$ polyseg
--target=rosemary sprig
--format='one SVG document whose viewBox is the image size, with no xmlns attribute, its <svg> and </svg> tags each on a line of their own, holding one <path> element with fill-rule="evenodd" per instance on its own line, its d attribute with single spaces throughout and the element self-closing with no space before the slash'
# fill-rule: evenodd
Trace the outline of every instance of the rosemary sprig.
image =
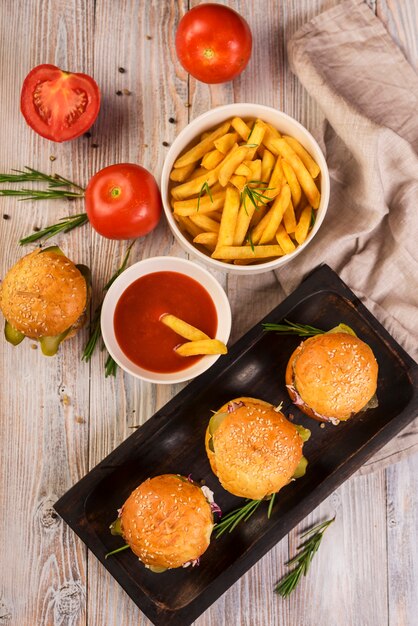
<svg viewBox="0 0 418 626">
<path fill-rule="evenodd" d="M 255 121 L 254 121 L 250 132 L 247 138 L 247 142 L 248 142 L 253 133 L 256 123 Z"/>
<path fill-rule="evenodd" d="M 326 331 L 307 325 L 294 323 L 286 319 L 283 321 L 286 322 L 281 324 L 269 323 L 263 323 L 262 326 L 264 331 L 274 331 L 283 334 L 293 335 L 297 335 L 303 337 L 309 337 L 325 333 Z"/>
<path fill-rule="evenodd" d="M 200 205 L 200 200 L 203 194 L 205 193 L 210 196 L 211 203 L 213 203 L 213 199 L 210 187 L 209 186 L 207 181 L 205 181 L 202 185 L 202 186 L 199 192 L 197 200 L 197 211 L 199 211 Z"/>
<path fill-rule="evenodd" d="M 83 352 L 81 359 L 86 361 L 90 360 L 96 347 L 98 341 L 101 336 L 100 318 L 103 300 L 96 309 L 90 324 L 90 331 L 89 338 Z M 118 277 L 126 268 L 131 250 L 135 242 L 134 240 L 129 246 L 126 252 L 121 265 L 112 276 L 102 289 L 105 293 Z M 105 377 L 116 375 L 117 365 L 113 358 L 109 355 L 105 364 Z"/>
<path fill-rule="evenodd" d="M 25 245 L 42 239 L 46 240 L 60 233 L 61 232 L 66 233 L 88 222 L 88 218 L 86 213 L 80 213 L 82 214 L 77 214 L 70 217 L 61 218 L 59 222 L 48 226 L 41 230 L 37 231 L 30 235 L 19 240 L 20 245 Z"/>
<path fill-rule="evenodd" d="M 40 182 L 47 183 L 47 189 L 29 189 L 25 188 L 17 189 L 0 189 L 0 196 L 16 196 L 24 200 L 56 199 L 69 198 L 78 198 L 84 196 L 84 188 L 58 174 L 49 175 L 29 167 L 25 166 L 24 170 L 12 170 L 13 174 L 0 173 L 0 184 L 5 183 L 32 182 Z"/>
<path fill-rule="evenodd" d="M 267 205 L 271 200 L 270 196 L 265 195 L 265 192 L 274 189 L 267 187 L 268 183 L 261 181 L 256 180 L 252 180 L 247 183 L 243 188 L 240 199 L 240 203 L 244 205 L 244 209 L 247 214 L 247 207 L 246 203 L 248 198 L 256 210 L 261 205 Z"/>
<path fill-rule="evenodd" d="M 248 235 L 247 239 L 250 246 L 253 252 L 255 252 L 254 244 L 253 242 L 252 235 L 252 231 L 248 231 Z"/>
<path fill-rule="evenodd" d="M 306 576 L 313 558 L 321 543 L 325 531 L 335 519 L 335 517 L 322 523 L 302 534 L 301 538 L 306 538 L 304 542 L 298 547 L 299 553 L 294 557 L 285 563 L 290 567 L 295 566 L 293 570 L 288 573 L 279 581 L 274 590 L 280 595 L 285 598 L 293 591 L 299 582 L 302 576 Z"/>
<path fill-rule="evenodd" d="M 227 531 L 231 533 L 241 521 L 247 521 L 253 514 L 264 500 L 248 500 L 244 505 L 234 510 L 222 517 L 221 521 L 215 525 L 215 537 L 218 538 Z M 267 515 L 268 519 L 270 518 L 273 507 L 276 494 L 273 494 L 270 499 Z"/>
<path fill-rule="evenodd" d="M 129 548 L 130 546 L 127 544 L 126 544 L 121 547 L 114 550 L 105 554 L 105 559 L 109 558 L 108 557 L 120 552 L 121 552 Z"/>
</svg>

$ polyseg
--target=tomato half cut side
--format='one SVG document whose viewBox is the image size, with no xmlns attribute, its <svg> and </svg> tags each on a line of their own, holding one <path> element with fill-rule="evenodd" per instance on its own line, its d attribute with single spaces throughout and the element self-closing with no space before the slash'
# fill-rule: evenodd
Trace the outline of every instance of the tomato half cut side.
<svg viewBox="0 0 418 626">
<path fill-rule="evenodd" d="M 64 71 L 53 65 L 44 64 L 33 68 L 24 81 L 21 93 L 21 111 L 28 125 L 36 132 L 47 139 L 57 142 L 67 141 L 75 138 L 86 132 L 92 125 L 96 119 L 100 108 L 100 90 L 93 78 L 85 74 Z"/>
</svg>

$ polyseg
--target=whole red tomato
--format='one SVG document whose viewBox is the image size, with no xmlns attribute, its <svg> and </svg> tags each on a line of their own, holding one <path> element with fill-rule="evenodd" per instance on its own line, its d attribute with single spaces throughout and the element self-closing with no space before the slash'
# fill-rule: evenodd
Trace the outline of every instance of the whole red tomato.
<svg viewBox="0 0 418 626">
<path fill-rule="evenodd" d="M 21 111 L 28 125 L 41 136 L 56 142 L 61 142 L 76 138 L 86 132 L 93 124 L 98 114 L 100 106 L 100 92 L 95 80 L 86 74 L 65 72 L 53 65 L 44 64 L 33 68 L 24 81 L 21 93 Z"/>
<path fill-rule="evenodd" d="M 230 8 L 219 4 L 202 4 L 193 8 L 184 15 L 180 22 L 177 30 L 175 43 L 177 55 L 183 67 L 195 78 L 206 83 L 220 83 L 232 80 L 242 72 L 250 59 L 252 47 L 252 37 L 250 29 L 246 21 L 236 12 Z"/>
<path fill-rule="evenodd" d="M 86 211 L 92 227 L 101 235 L 110 239 L 132 239 L 144 236 L 156 227 L 160 219 L 162 207 L 160 192 L 157 184 L 151 173 L 140 165 L 126 163 L 109 166 L 101 170 L 92 177 L 86 189 L 85 198 Z"/>
</svg>

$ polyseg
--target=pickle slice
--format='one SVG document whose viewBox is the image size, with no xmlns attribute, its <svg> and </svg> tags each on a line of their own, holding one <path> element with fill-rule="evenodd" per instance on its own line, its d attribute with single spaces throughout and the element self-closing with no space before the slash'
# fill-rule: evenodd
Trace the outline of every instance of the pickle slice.
<svg viewBox="0 0 418 626">
<path fill-rule="evenodd" d="M 5 322 L 4 331 L 5 337 L 8 342 L 15 346 L 19 345 L 25 337 L 23 333 L 14 328 L 8 321 Z"/>
<path fill-rule="evenodd" d="M 48 251 L 53 252 L 59 255 L 64 256 L 65 256 L 63 252 L 60 248 L 59 246 L 49 246 L 49 247 L 42 249 L 40 253 L 46 252 Z"/>
<path fill-rule="evenodd" d="M 166 571 L 167 571 L 168 568 L 150 565 L 149 564 L 148 569 L 154 573 L 162 573 Z"/>
<path fill-rule="evenodd" d="M 353 336 L 357 336 L 353 329 L 347 325 L 342 323 L 339 324 L 339 325 L 326 332 L 325 334 L 340 333 L 344 333 L 349 334 Z"/>
<path fill-rule="evenodd" d="M 91 271 L 89 267 L 85 265 L 81 264 L 76 264 L 77 269 L 78 269 L 83 276 L 85 280 L 88 287 L 90 287 L 92 283 L 92 280 Z"/>
<path fill-rule="evenodd" d="M 297 430 L 299 435 L 304 443 L 309 440 L 309 439 L 311 435 L 311 431 L 308 429 L 307 429 L 300 425 L 294 424 L 294 425 Z"/>
<path fill-rule="evenodd" d="M 121 520 L 119 517 L 115 520 L 114 520 L 110 526 L 110 531 L 112 535 L 122 535 Z"/>
<path fill-rule="evenodd" d="M 68 329 L 61 334 L 54 336 L 45 336 L 40 338 L 39 340 L 41 347 L 42 353 L 46 356 L 53 356 L 57 353 L 60 343 L 64 340 L 68 333 L 69 333 L 70 329 Z"/>
<path fill-rule="evenodd" d="M 209 434 L 212 436 L 226 417 L 228 416 L 228 412 L 218 412 L 212 416 L 209 422 Z"/>
<path fill-rule="evenodd" d="M 308 460 L 303 455 L 297 467 L 293 476 L 294 479 L 297 479 L 305 475 L 307 466 L 308 464 Z"/>
</svg>

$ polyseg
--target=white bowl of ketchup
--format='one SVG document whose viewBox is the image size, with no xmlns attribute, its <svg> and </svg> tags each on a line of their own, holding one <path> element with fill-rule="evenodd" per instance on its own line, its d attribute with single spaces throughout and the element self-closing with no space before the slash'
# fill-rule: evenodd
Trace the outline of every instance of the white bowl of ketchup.
<svg viewBox="0 0 418 626">
<path fill-rule="evenodd" d="M 152 383 L 172 384 L 186 381 L 196 377 L 213 365 L 220 355 L 211 355 L 184 357 L 177 354 L 173 348 L 187 341 L 161 322 L 161 316 L 170 313 L 205 332 L 209 337 L 218 339 L 227 345 L 231 327 L 231 312 L 228 299 L 222 287 L 206 269 L 186 259 L 175 257 L 156 257 L 143 260 L 126 269 L 115 281 L 108 290 L 103 303 L 101 315 L 101 327 L 103 339 L 109 353 L 121 368 L 136 377 Z"/>
</svg>

